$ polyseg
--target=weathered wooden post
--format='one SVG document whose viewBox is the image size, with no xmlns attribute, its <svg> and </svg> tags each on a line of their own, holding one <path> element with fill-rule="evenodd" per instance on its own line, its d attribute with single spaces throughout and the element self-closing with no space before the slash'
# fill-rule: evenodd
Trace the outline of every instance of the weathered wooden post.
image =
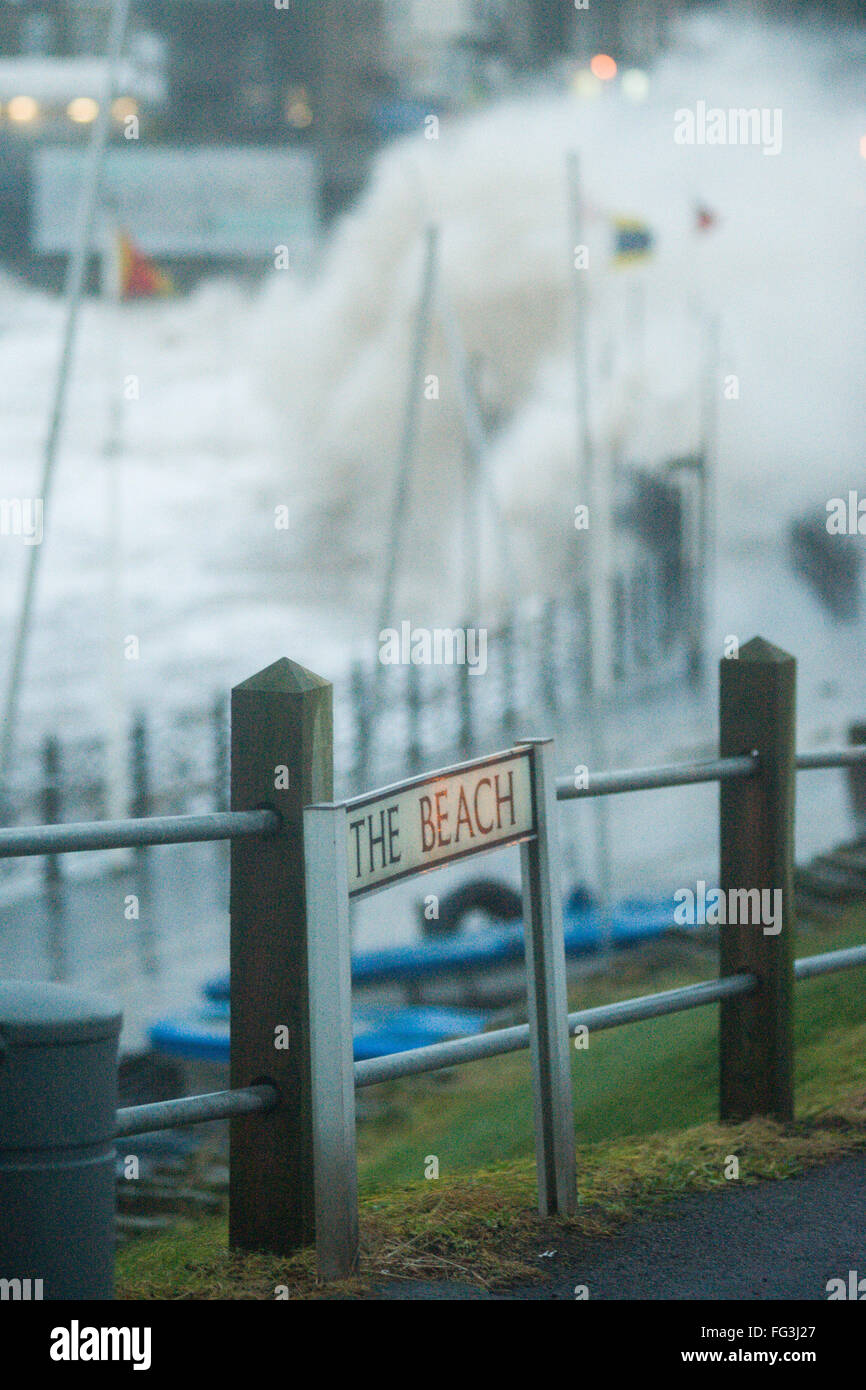
<svg viewBox="0 0 866 1390">
<path fill-rule="evenodd" d="M 131 729 L 130 742 L 132 794 L 131 815 L 136 818 L 145 818 L 150 814 L 151 806 L 149 758 L 149 740 L 146 716 L 142 712 L 136 716 Z"/>
<path fill-rule="evenodd" d="M 849 799 L 859 835 L 866 833 L 866 764 L 850 765 L 846 770 Z M 859 746 L 866 743 L 866 723 L 859 721 L 848 724 L 848 743 L 852 746 Z"/>
<path fill-rule="evenodd" d="M 269 807 L 280 814 L 283 826 L 275 837 L 233 840 L 231 850 L 231 1086 L 244 1087 L 265 1078 L 276 1084 L 282 1100 L 276 1112 L 231 1121 L 229 1240 L 232 1247 L 286 1254 L 313 1242 L 315 1235 L 315 1199 L 313 1179 L 313 1099 L 309 1027 L 303 807 L 333 799 L 332 685 L 298 665 L 283 658 L 232 690 L 231 803 L 233 811 Z"/>
<path fill-rule="evenodd" d="M 559 694 L 558 647 L 558 611 L 555 599 L 547 599 L 544 604 L 542 618 L 538 628 L 539 646 L 536 654 L 541 688 L 541 700 L 545 708 L 555 715 L 558 709 Z"/>
<path fill-rule="evenodd" d="M 626 673 L 626 646 L 627 642 L 626 629 L 625 579 L 621 572 L 617 572 L 613 577 L 612 588 L 612 602 L 614 625 L 614 647 L 612 665 L 614 675 L 618 678 L 622 678 Z"/>
<path fill-rule="evenodd" d="M 151 798 L 149 752 L 149 735 L 146 717 L 142 712 L 135 717 L 130 733 L 131 783 L 131 815 L 135 818 L 146 818 L 151 812 Z M 139 847 L 135 852 L 136 871 L 143 882 L 147 870 L 149 851 L 146 847 Z"/>
<path fill-rule="evenodd" d="M 720 756 L 725 757 L 757 752 L 760 764 L 754 777 L 722 781 L 720 799 L 721 887 L 726 908 L 726 925 L 720 925 L 720 974 L 752 973 L 759 981 L 755 994 L 723 1000 L 720 1007 L 720 1115 L 723 1120 L 738 1120 L 760 1114 L 786 1120 L 793 1118 L 793 1003 L 795 740 L 796 659 L 759 637 L 744 645 L 737 657 L 720 660 Z"/>
</svg>

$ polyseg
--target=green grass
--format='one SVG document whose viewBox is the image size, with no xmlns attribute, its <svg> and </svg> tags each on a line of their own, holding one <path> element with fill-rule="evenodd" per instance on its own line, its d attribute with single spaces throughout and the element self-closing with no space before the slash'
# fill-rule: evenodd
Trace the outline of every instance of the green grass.
<svg viewBox="0 0 866 1390">
<path fill-rule="evenodd" d="M 362 1192 L 422 1178 L 426 1155 L 437 1155 L 441 1173 L 466 1173 L 494 1162 L 531 1157 L 534 1151 L 528 1054 L 524 1052 L 468 1065 L 439 1079 L 436 1074 L 379 1088 L 382 1114 L 361 1127 L 359 1138 L 359 1169 Z M 572 1069 L 576 1132 L 581 1142 L 676 1131 L 715 1118 L 718 1104 L 718 1008 L 712 1006 L 591 1034 L 588 1049 L 574 1051 Z M 797 1113 L 805 1118 L 866 1083 L 866 994 L 862 969 L 804 982 L 795 988 L 795 1041 Z M 671 964 L 653 970 L 624 958 L 611 974 L 570 991 L 571 1009 L 662 990 L 713 976 L 714 964 Z M 857 909 L 835 931 L 803 929 L 796 954 L 807 955 L 866 941 L 866 909 Z"/>
<path fill-rule="evenodd" d="M 576 1234 L 602 1236 L 627 1217 L 683 1193 L 729 1187 L 723 1173 L 726 1155 L 739 1154 L 742 1181 L 788 1176 L 811 1164 L 866 1144 L 866 992 L 862 969 L 796 985 L 796 1124 L 785 1127 L 762 1121 L 734 1127 L 717 1125 L 718 1008 L 710 1007 L 592 1034 L 588 1049 L 572 1054 L 581 1210 L 570 1226 Z M 485 1284 L 539 1277 L 536 1254 L 551 1237 L 551 1224 L 536 1216 L 531 1088 L 526 1051 L 374 1089 L 378 1113 L 358 1128 L 364 1279 L 379 1275 L 459 1278 Z M 280 1284 L 294 1297 L 320 1296 L 310 1250 L 288 1260 L 228 1254 L 224 1221 L 214 1218 L 180 1226 L 167 1235 L 133 1242 L 118 1254 L 118 1292 L 123 1298 L 273 1298 Z M 586 982 L 570 993 L 571 1008 L 673 987 L 714 974 L 712 962 L 688 961 L 666 946 L 650 964 L 624 958 L 606 979 Z M 802 929 L 796 954 L 800 956 L 866 941 L 865 905 L 849 912 L 838 929 Z M 425 1161 L 432 1154 L 439 1159 L 439 1181 L 424 1180 Z M 358 1293 L 364 1280 L 327 1292 Z"/>
<path fill-rule="evenodd" d="M 791 1177 L 818 1163 L 866 1147 L 866 1093 L 814 1119 L 783 1126 L 770 1121 L 751 1121 L 734 1127 L 710 1123 L 672 1133 L 578 1145 L 577 1162 L 580 1205 L 575 1218 L 541 1218 L 536 1214 L 534 1164 L 525 1158 L 434 1182 L 417 1181 L 364 1196 L 360 1202 L 361 1264 L 359 1278 L 323 1287 L 316 1283 L 314 1251 L 307 1249 L 289 1258 L 231 1253 L 227 1247 L 227 1223 L 221 1217 L 180 1223 L 165 1235 L 137 1240 L 120 1251 L 117 1264 L 117 1292 L 120 1299 L 258 1299 L 362 1296 L 371 1282 L 383 1278 L 449 1279 L 492 1289 L 516 1281 L 526 1284 L 544 1278 L 537 1254 L 552 1244 L 611 1235 L 630 1217 L 651 1213 L 663 1203 L 690 1193 L 718 1190 L 721 1198 L 735 1186 L 724 1174 L 731 1153 L 740 1162 L 739 1184 Z"/>
</svg>

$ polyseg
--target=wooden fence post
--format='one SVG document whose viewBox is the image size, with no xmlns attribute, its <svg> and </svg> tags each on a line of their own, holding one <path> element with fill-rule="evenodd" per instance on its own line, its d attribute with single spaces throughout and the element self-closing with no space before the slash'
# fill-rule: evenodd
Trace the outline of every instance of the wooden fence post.
<svg viewBox="0 0 866 1390">
<path fill-rule="evenodd" d="M 613 575 L 612 586 L 613 634 L 614 646 L 612 662 L 613 674 L 621 680 L 627 673 L 627 661 L 626 657 L 627 645 L 626 616 L 625 577 L 620 571 Z"/>
<path fill-rule="evenodd" d="M 539 645 L 535 657 L 539 674 L 541 690 L 541 700 L 546 710 L 555 716 L 558 709 L 560 687 L 558 663 L 558 648 L 559 614 L 555 599 L 548 599 L 544 604 L 541 620 L 538 626 Z"/>
<path fill-rule="evenodd" d="M 722 1001 L 720 1023 L 720 1119 L 734 1121 L 760 1114 L 783 1120 L 793 1119 L 793 1004 L 795 736 L 796 663 L 794 658 L 759 637 L 744 645 L 737 657 L 720 660 L 720 757 L 758 752 L 760 763 L 756 776 L 722 782 L 720 798 L 721 885 L 727 925 L 720 925 L 720 972 L 723 976 L 743 972 L 757 976 L 758 992 Z M 761 911 L 755 912 L 754 890 L 759 890 Z M 732 915 L 749 920 L 727 921 Z"/>
<path fill-rule="evenodd" d="M 866 831 L 866 764 L 850 765 L 846 770 L 848 793 L 858 833 L 861 837 Z M 852 746 L 859 746 L 866 742 L 866 723 L 858 721 L 850 724 L 848 728 L 848 743 Z"/>
<path fill-rule="evenodd" d="M 231 1086 L 243 1087 L 265 1078 L 276 1084 L 282 1100 L 276 1112 L 231 1121 L 230 1141 L 229 1241 L 232 1247 L 287 1255 L 315 1239 L 312 1088 L 307 975 L 305 876 L 303 808 L 333 799 L 332 685 L 298 665 L 283 658 L 232 690 L 231 803 L 233 811 L 270 807 L 282 816 L 282 828 L 275 837 L 234 840 L 231 847 Z"/>
<path fill-rule="evenodd" d="M 145 818 L 152 813 L 149 740 L 149 731 L 146 716 L 140 712 L 135 718 L 130 731 L 131 815 L 135 818 Z M 149 861 L 149 849 L 142 847 L 135 850 L 135 864 L 141 887 L 145 882 Z"/>
<path fill-rule="evenodd" d="M 151 801 L 148 728 L 145 714 L 141 713 L 136 716 L 131 729 L 130 741 L 132 797 L 131 815 L 135 818 L 144 818 L 151 814 Z"/>
</svg>

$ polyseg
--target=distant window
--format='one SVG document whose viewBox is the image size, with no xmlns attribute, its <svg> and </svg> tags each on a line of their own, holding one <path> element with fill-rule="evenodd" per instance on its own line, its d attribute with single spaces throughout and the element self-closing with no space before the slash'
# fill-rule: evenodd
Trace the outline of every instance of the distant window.
<svg viewBox="0 0 866 1390">
<path fill-rule="evenodd" d="M 69 18 L 72 37 L 72 51 L 81 54 L 101 54 L 104 50 L 106 38 L 106 23 L 105 14 L 84 8 L 74 9 Z"/>
<path fill-rule="evenodd" d="M 39 11 L 24 14 L 21 23 L 21 50 L 22 54 L 41 55 L 50 55 L 56 53 L 57 45 L 57 36 L 55 20 L 49 13 Z"/>
</svg>

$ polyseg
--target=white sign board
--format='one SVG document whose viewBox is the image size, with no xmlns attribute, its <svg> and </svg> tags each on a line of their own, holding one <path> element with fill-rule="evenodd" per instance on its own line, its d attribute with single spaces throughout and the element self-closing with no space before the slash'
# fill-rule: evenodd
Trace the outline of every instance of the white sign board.
<svg viewBox="0 0 866 1390">
<path fill-rule="evenodd" d="M 216 146 L 212 147 L 144 149 L 129 141 L 129 146 L 108 151 L 102 177 L 101 204 L 146 254 L 186 256 L 236 256 L 273 259 L 277 245 L 308 252 L 317 232 L 317 179 L 313 156 L 307 151 Z M 35 157 L 33 238 L 35 251 L 40 254 L 68 253 L 76 235 L 76 219 L 69 212 L 77 207 L 86 151 L 75 148 L 48 146 L 38 150 Z"/>
<path fill-rule="evenodd" d="M 530 749 L 505 753 L 419 778 L 348 803 L 348 870 L 350 897 L 404 877 L 489 848 L 512 844 L 535 834 Z"/>
</svg>

